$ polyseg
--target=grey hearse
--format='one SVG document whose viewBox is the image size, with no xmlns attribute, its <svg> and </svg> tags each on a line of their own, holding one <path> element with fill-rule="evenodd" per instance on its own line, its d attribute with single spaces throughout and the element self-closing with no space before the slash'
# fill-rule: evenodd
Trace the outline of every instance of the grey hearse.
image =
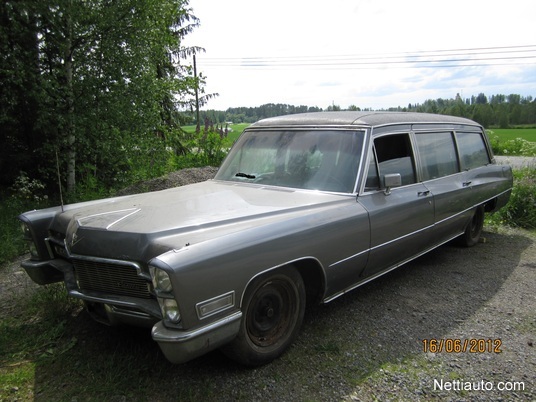
<svg viewBox="0 0 536 402">
<path fill-rule="evenodd" d="M 41 285 L 63 280 L 69 295 L 83 300 L 90 315 L 102 323 L 152 326 L 152 336 L 170 362 L 182 363 L 219 347 L 237 362 L 252 366 L 267 363 L 281 354 L 298 335 L 306 303 L 325 303 L 453 239 L 468 247 L 478 243 L 485 212 L 492 212 L 505 205 L 512 189 L 511 167 L 496 164 L 482 126 L 464 118 L 428 114 L 372 112 L 321 112 L 264 119 L 248 127 L 233 146 L 213 180 L 173 189 L 28 212 L 19 216 L 32 257 L 21 264 L 31 278 Z"/>
</svg>

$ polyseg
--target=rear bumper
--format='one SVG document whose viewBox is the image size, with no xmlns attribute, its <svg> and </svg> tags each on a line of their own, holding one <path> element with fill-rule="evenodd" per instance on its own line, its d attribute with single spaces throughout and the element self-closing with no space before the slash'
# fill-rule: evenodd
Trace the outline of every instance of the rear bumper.
<svg viewBox="0 0 536 402">
<path fill-rule="evenodd" d="M 166 358 L 173 363 L 183 363 L 218 348 L 231 341 L 238 334 L 241 322 L 242 314 L 241 310 L 208 325 L 191 331 L 178 330 L 166 328 L 161 321 L 154 325 L 152 332 L 152 337 L 159 345 Z"/>
</svg>

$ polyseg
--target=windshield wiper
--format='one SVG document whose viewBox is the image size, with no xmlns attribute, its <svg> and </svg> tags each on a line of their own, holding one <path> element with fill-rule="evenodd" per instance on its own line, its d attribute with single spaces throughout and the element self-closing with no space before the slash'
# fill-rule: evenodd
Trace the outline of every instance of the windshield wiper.
<svg viewBox="0 0 536 402">
<path fill-rule="evenodd" d="M 257 176 L 241 172 L 239 172 L 235 174 L 235 177 L 241 177 L 249 179 L 255 179 L 256 177 Z"/>
</svg>

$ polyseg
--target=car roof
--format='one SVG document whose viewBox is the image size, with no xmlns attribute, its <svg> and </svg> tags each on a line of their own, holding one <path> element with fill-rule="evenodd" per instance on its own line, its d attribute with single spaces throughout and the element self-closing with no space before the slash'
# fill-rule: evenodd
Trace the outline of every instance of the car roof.
<svg viewBox="0 0 536 402">
<path fill-rule="evenodd" d="M 466 124 L 479 126 L 479 124 L 471 120 L 459 117 L 426 113 L 406 112 L 367 112 L 347 111 L 331 112 L 318 112 L 288 115 L 264 119 L 255 123 L 250 127 L 285 126 L 331 126 L 338 125 L 351 126 L 355 125 L 360 126 L 379 126 L 397 124 L 411 124 L 415 123 L 424 124 L 450 123 L 455 124 Z"/>
</svg>

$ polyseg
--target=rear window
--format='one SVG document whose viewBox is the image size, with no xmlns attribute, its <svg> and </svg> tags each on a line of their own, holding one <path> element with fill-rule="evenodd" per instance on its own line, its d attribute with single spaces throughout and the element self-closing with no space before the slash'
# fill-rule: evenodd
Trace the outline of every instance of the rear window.
<svg viewBox="0 0 536 402">
<path fill-rule="evenodd" d="M 456 132 L 456 137 L 460 156 L 460 160 L 462 169 L 466 170 L 475 168 L 489 164 L 490 160 L 484 140 L 481 133 Z"/>
<path fill-rule="evenodd" d="M 430 180 L 446 176 L 457 173 L 459 170 L 455 144 L 451 132 L 440 132 L 438 133 L 418 133 L 416 137 L 422 168 L 422 180 Z"/>
</svg>

